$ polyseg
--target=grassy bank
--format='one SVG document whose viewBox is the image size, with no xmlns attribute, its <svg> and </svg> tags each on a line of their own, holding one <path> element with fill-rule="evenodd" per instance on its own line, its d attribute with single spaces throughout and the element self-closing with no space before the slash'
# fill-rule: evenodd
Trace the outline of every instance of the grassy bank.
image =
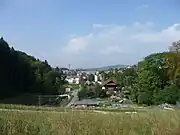
<svg viewBox="0 0 180 135">
<path fill-rule="evenodd" d="M 0 134 L 3 135 L 180 135 L 180 115 L 179 111 L 172 112 L 166 111 L 159 111 L 154 112 L 140 113 L 130 115 L 130 114 L 119 113 L 119 115 L 94 113 L 86 111 L 82 112 L 77 112 L 59 113 L 37 112 L 24 112 L 0 111 Z"/>
</svg>

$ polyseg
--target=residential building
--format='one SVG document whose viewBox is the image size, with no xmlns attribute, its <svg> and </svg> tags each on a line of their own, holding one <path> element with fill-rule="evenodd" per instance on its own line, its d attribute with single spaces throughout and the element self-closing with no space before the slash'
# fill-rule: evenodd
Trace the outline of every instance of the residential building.
<svg viewBox="0 0 180 135">
<path fill-rule="evenodd" d="M 69 82 L 68 83 L 72 84 L 74 80 L 73 78 L 68 78 L 64 79 Z"/>
<path fill-rule="evenodd" d="M 60 72 L 61 70 L 64 74 L 68 74 L 69 73 L 69 69 L 67 68 L 60 68 Z"/>
<path fill-rule="evenodd" d="M 63 88 L 64 88 L 66 93 L 71 92 L 72 88 L 72 86 L 68 85 L 64 85 Z"/>
<path fill-rule="evenodd" d="M 79 79 L 80 80 L 77 76 L 76 78 L 74 78 L 75 83 L 78 84 L 80 83 Z"/>
<path fill-rule="evenodd" d="M 65 81 L 68 81 L 68 83 L 73 84 L 71 83 L 79 84 L 79 80 L 80 81 L 78 77 L 73 78 L 75 77 L 69 77 L 65 79 L 67 80 Z"/>
<path fill-rule="evenodd" d="M 94 75 L 94 81 L 97 82 L 98 82 L 98 76 L 96 75 Z"/>
<path fill-rule="evenodd" d="M 116 83 L 115 79 L 110 79 L 106 80 L 103 84 L 103 88 L 107 89 L 109 91 L 115 91 L 117 87 L 117 81 Z"/>
</svg>

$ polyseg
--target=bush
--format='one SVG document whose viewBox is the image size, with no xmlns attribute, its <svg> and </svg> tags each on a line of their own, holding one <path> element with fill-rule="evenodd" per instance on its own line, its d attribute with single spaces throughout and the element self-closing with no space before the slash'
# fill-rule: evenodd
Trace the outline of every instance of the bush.
<svg viewBox="0 0 180 135">
<path fill-rule="evenodd" d="M 177 86 L 173 85 L 171 85 L 164 88 L 164 89 L 160 91 L 157 97 L 157 103 L 163 103 L 176 104 L 177 100 L 178 102 L 180 98 L 180 90 Z"/>
</svg>

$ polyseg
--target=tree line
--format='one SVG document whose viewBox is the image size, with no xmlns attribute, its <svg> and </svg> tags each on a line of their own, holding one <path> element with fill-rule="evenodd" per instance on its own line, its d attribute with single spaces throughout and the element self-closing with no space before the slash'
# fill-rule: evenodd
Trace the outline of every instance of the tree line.
<svg viewBox="0 0 180 135">
<path fill-rule="evenodd" d="M 122 72 L 118 72 L 114 73 L 111 72 L 107 74 L 105 73 L 104 72 L 104 76 L 108 78 L 110 77 L 114 77 L 117 81 L 119 85 L 122 92 L 125 91 L 129 91 L 129 96 L 133 102 L 137 103 L 138 104 L 155 105 L 159 104 L 164 103 L 176 104 L 177 100 L 178 102 L 180 98 L 180 53 L 178 52 L 164 52 L 162 53 L 155 53 L 150 55 L 146 57 L 136 65 L 135 65 L 130 68 L 122 69 Z"/>
<path fill-rule="evenodd" d="M 47 60 L 43 61 L 40 60 L 23 52 L 16 50 L 12 47 L 10 47 L 6 41 L 1 37 L 0 40 L 0 60 L 1 64 L 0 69 L 0 79 L 1 89 L 0 99 L 2 99 L 24 93 L 53 94 L 59 94 L 64 93 L 64 90 L 60 88 L 62 85 L 66 83 L 65 80 L 65 74 L 64 76 L 62 72 L 60 72 L 59 68 L 53 68 L 48 64 Z"/>
</svg>

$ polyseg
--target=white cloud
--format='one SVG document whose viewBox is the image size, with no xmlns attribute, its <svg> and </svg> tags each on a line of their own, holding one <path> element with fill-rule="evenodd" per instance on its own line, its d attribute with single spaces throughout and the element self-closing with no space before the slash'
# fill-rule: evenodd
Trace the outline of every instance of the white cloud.
<svg viewBox="0 0 180 135">
<path fill-rule="evenodd" d="M 67 45 L 64 49 L 64 51 L 67 51 L 69 53 L 74 53 L 72 54 L 78 53 L 85 50 L 88 44 L 88 38 L 84 37 L 75 37 L 71 39 L 70 39 Z"/>
<path fill-rule="evenodd" d="M 137 33 L 137 34 L 132 36 L 132 38 L 133 38 L 138 41 L 146 43 L 160 43 L 158 42 L 163 43 L 169 43 L 173 41 L 179 40 L 180 38 L 180 28 L 179 30 L 180 24 L 175 24 L 167 28 L 160 31 L 155 32 L 151 33 Z"/>
<path fill-rule="evenodd" d="M 169 45 L 173 42 L 180 39 L 180 24 L 175 24 L 166 28 L 159 30 L 155 30 L 155 26 L 152 22 L 148 22 L 143 24 L 138 22 L 133 23 L 135 24 L 129 25 L 114 25 L 94 24 L 92 27 L 92 31 L 88 32 L 90 34 L 74 37 L 68 41 L 68 42 L 61 51 L 62 55 L 70 56 L 66 60 L 67 63 L 72 63 L 76 67 L 90 67 L 106 65 L 113 64 L 130 64 L 138 62 L 143 57 L 151 53 L 156 52 L 161 52 L 167 50 Z"/>
</svg>

